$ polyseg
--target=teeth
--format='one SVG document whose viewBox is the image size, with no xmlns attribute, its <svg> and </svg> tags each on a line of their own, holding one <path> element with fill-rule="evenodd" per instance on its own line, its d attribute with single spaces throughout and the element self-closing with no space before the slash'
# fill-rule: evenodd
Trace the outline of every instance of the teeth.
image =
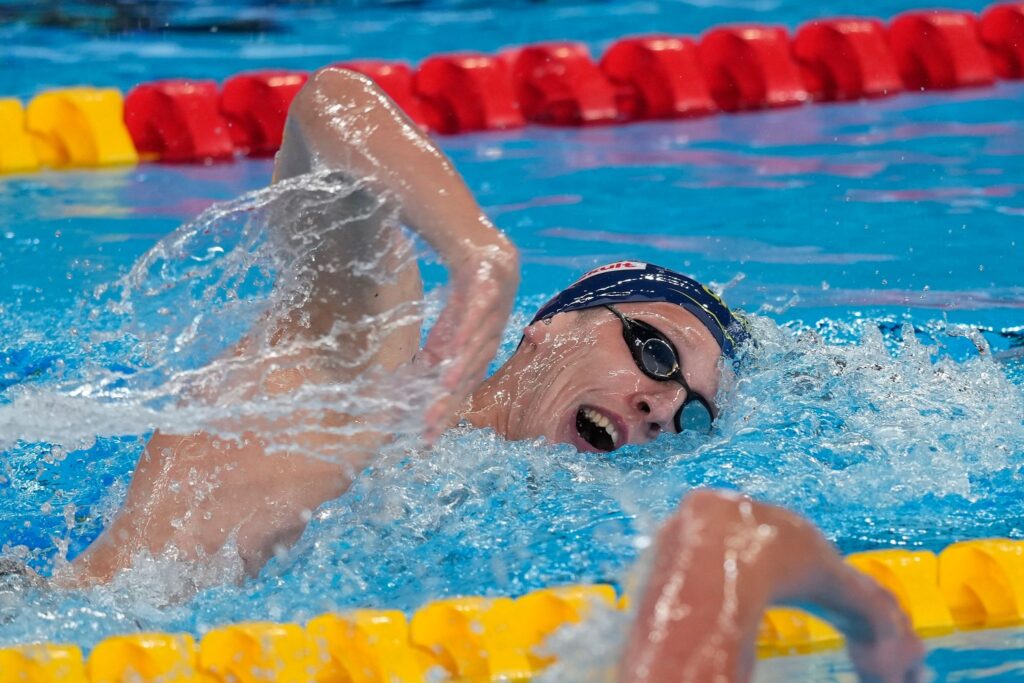
<svg viewBox="0 0 1024 683">
<path fill-rule="evenodd" d="M 616 429 L 609 419 L 603 415 L 591 409 L 588 408 L 583 410 L 584 415 L 592 422 L 596 425 L 604 429 L 612 439 L 613 443 L 618 444 L 619 435 Z"/>
</svg>

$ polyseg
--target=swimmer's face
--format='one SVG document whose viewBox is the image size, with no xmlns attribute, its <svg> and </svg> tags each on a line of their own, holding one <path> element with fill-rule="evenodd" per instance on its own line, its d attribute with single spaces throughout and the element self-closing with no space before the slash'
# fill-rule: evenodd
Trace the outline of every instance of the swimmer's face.
<svg viewBox="0 0 1024 683">
<path fill-rule="evenodd" d="M 673 418 L 688 395 L 677 381 L 659 381 L 645 375 L 638 367 L 623 338 L 622 322 L 605 307 L 556 315 L 548 322 L 533 323 L 526 331 L 524 342 L 516 354 L 526 354 L 520 391 L 509 413 L 507 437 L 517 439 L 545 436 L 551 442 L 570 443 L 583 451 L 611 451 L 628 443 L 640 444 L 652 440 L 664 431 L 675 432 Z M 615 307 L 624 315 L 649 324 L 670 340 L 678 352 L 683 374 L 691 390 L 708 400 L 713 409 L 720 378 L 720 348 L 712 335 L 693 314 L 671 303 L 632 303 Z"/>
</svg>

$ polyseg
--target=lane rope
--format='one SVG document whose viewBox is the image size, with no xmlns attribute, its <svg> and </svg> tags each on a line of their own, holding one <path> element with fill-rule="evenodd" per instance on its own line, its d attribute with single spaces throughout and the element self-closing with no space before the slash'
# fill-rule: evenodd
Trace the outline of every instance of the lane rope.
<svg viewBox="0 0 1024 683">
<path fill-rule="evenodd" d="M 86 657 L 76 645 L 41 643 L 0 649 L 0 683 L 141 683 L 247 683 L 266 680 L 305 683 L 328 681 L 414 683 L 442 680 L 478 682 L 527 681 L 554 661 L 539 647 L 557 628 L 584 620 L 595 606 L 624 610 L 628 601 L 608 585 L 581 585 L 541 589 L 517 598 L 460 597 L 428 602 L 409 618 L 401 611 L 363 609 L 315 617 L 304 626 L 293 623 L 252 622 L 214 628 L 197 641 L 191 634 L 151 633 L 119 635 L 102 640 Z M 848 555 L 846 561 L 890 590 L 907 613 L 915 630 L 924 637 L 946 635 L 954 631 L 1024 625 L 1024 540 L 988 539 L 954 543 L 938 553 L 900 549 L 869 551 Z M 843 637 L 831 625 L 803 610 L 773 607 L 764 614 L 756 644 L 761 657 L 811 653 L 843 647 Z"/>
<path fill-rule="evenodd" d="M 604 125 L 883 97 L 905 92 L 987 86 L 999 79 L 1024 79 L 1024 1 L 995 4 L 979 15 L 967 11 L 933 10 L 904 12 L 886 23 L 874 18 L 818 19 L 803 24 L 791 35 L 785 27 L 756 24 L 713 27 L 698 38 L 668 35 L 629 36 L 614 42 L 596 62 L 582 42 L 549 42 L 507 49 L 494 54 L 467 52 L 430 56 L 414 69 L 403 61 L 355 60 L 336 64 L 371 77 L 424 130 L 441 135 L 513 129 L 529 124 L 565 126 Z M 43 169 L 92 168 L 158 161 L 169 163 L 214 163 L 246 156 L 270 156 L 279 148 L 289 103 L 310 75 L 299 71 L 265 70 L 234 75 L 220 85 L 211 80 L 161 80 L 137 85 L 125 95 L 112 88 L 66 88 L 40 93 L 25 106 L 17 98 L 0 99 L 0 173 L 23 173 Z"/>
</svg>

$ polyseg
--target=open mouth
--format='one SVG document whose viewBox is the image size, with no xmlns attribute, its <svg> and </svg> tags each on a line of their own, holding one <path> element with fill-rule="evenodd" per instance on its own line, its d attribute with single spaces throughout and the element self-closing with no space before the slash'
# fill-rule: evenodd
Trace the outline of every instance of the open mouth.
<svg viewBox="0 0 1024 683">
<path fill-rule="evenodd" d="M 582 439 L 597 450 L 607 452 L 614 450 L 619 439 L 618 431 L 607 416 L 592 408 L 586 407 L 580 407 L 576 415 L 576 429 Z"/>
</svg>

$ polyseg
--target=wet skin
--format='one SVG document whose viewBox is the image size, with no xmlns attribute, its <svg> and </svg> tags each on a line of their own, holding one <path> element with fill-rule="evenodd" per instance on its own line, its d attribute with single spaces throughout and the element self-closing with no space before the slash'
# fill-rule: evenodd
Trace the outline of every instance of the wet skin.
<svg viewBox="0 0 1024 683">
<path fill-rule="evenodd" d="M 274 239 L 303 241 L 312 238 L 318 246 L 304 266 L 306 294 L 297 308 L 275 319 L 260 321 L 234 352 L 241 370 L 231 378 L 252 399 L 292 392 L 306 385 L 345 385 L 367 372 L 393 372 L 413 361 L 435 368 L 442 390 L 434 403 L 416 411 L 424 418 L 428 443 L 444 431 L 471 390 L 478 385 L 495 353 L 518 288 L 518 256 L 514 247 L 488 220 L 456 171 L 434 144 L 365 76 L 328 68 L 313 76 L 293 102 L 275 167 L 275 182 L 298 177 L 315 170 L 339 170 L 348 178 L 361 178 L 366 192 L 380 198 L 386 209 L 331 233 L 336 216 L 313 216 L 292 225 L 284 215 L 274 226 Z M 125 505 L 105 533 L 57 577 L 66 586 L 108 581 L 142 552 L 198 562 L 233 544 L 246 572 L 254 575 L 275 552 L 288 547 L 303 532 L 312 510 L 343 493 L 387 438 L 387 431 L 362 428 L 353 436 L 340 429 L 356 423 L 352 416 L 326 411 L 318 417 L 325 429 L 312 428 L 288 444 L 277 426 L 258 419 L 232 428 L 243 437 L 228 439 L 211 432 L 154 435 L 134 473 Z M 387 321 L 389 311 L 417 305 L 423 286 L 398 221 L 415 230 L 448 264 L 450 299 L 420 350 L 420 321 L 412 314 L 400 326 Z M 319 343 L 337 329 L 360 329 L 341 349 Z M 375 277 L 347 264 L 376 263 L 390 278 Z"/>
<path fill-rule="evenodd" d="M 652 380 L 639 370 L 623 341 L 620 321 L 604 310 L 565 313 L 526 328 L 523 345 L 493 377 L 483 379 L 513 304 L 519 273 L 516 250 L 489 222 L 447 159 L 369 80 L 355 74 L 329 68 L 316 73 L 293 102 L 274 176 L 279 180 L 324 167 L 371 179 L 371 189 L 394 198 L 403 222 L 426 240 L 449 266 L 450 301 L 418 354 L 419 323 L 367 330 L 358 348 L 380 337 L 385 341 L 356 365 L 336 364 L 318 345 L 298 346 L 283 368 L 267 363 L 249 342 L 234 350 L 249 373 L 254 398 L 291 392 L 306 384 L 345 383 L 364 371 L 396 371 L 414 360 L 435 366 L 445 393 L 425 410 L 425 438 L 434 440 L 458 415 L 514 440 L 540 436 L 593 451 L 576 426 L 581 408 L 614 429 L 613 446 L 647 442 L 672 428 L 672 417 L 686 396 L 680 384 Z M 780 599 L 809 600 L 835 612 L 846 630 L 854 663 L 865 682 L 900 683 L 918 680 L 922 648 L 891 595 L 847 565 L 809 522 L 787 511 L 731 494 L 703 491 L 687 496 L 661 532 L 649 585 L 642 595 L 618 676 L 621 683 L 748 681 L 759 614 L 767 604 Z M 245 571 L 256 573 L 273 553 L 290 545 L 305 527 L 312 509 L 343 493 L 387 436 L 367 429 L 355 437 L 315 430 L 300 436 L 294 453 L 281 443 L 274 425 L 253 421 L 240 439 L 227 440 L 208 432 L 183 435 L 155 434 L 133 475 L 125 506 L 105 533 L 56 579 L 59 584 L 79 587 L 109 580 L 143 551 L 198 562 L 233 543 Z M 380 254 L 396 276 L 383 282 L 343 269 L 313 269 L 305 308 L 266 323 L 273 345 L 322 336 L 338 322 L 345 324 L 420 300 L 421 282 L 398 229 L 393 223 L 369 221 L 344 239 L 323 240 L 335 264 Z M 668 304 L 623 304 L 622 312 L 659 328 L 678 348 L 686 379 L 692 389 L 713 402 L 722 381 L 718 348 L 709 332 L 684 310 Z M 320 417 L 325 427 L 343 425 L 352 417 L 328 412 Z M 330 459 L 301 456 L 299 450 L 341 453 Z"/>
<path fill-rule="evenodd" d="M 444 156 L 366 80 L 353 74 L 329 69 L 310 81 L 293 103 L 274 174 L 279 181 L 325 166 L 376 177 L 369 189 L 395 198 L 404 223 L 416 229 L 452 265 L 449 303 L 418 354 L 419 323 L 367 325 L 340 350 L 300 342 L 325 338 L 339 324 L 349 330 L 355 321 L 385 317 L 389 311 L 418 302 L 423 287 L 398 224 L 372 216 L 332 232 L 325 216 L 318 259 L 332 267 L 309 268 L 309 295 L 302 308 L 263 325 L 235 350 L 245 369 L 233 380 L 253 388 L 252 397 L 292 392 L 306 384 L 347 384 L 372 369 L 394 372 L 413 361 L 438 364 L 445 394 L 426 411 L 426 438 L 430 442 L 460 413 L 475 425 L 492 428 L 510 439 L 544 438 L 595 451 L 576 429 L 576 414 L 585 406 L 614 424 L 617 444 L 643 443 L 672 428 L 671 419 L 686 394 L 676 382 L 657 382 L 641 374 L 622 339 L 620 322 L 606 310 L 567 313 L 525 329 L 526 342 L 506 365 L 482 384 L 484 370 L 496 351 L 519 281 L 515 249 L 490 223 Z M 210 433 L 154 435 L 135 471 L 124 506 L 104 534 L 60 577 L 67 586 L 108 580 L 142 552 L 189 561 L 203 560 L 232 544 L 246 573 L 254 575 L 273 554 L 284 551 L 300 536 L 316 507 L 342 494 L 387 438 L 387 433 L 364 429 L 352 437 L 312 429 L 295 443 L 282 442 L 276 426 L 258 421 L 242 426 L 243 438 L 229 439 Z M 710 398 L 717 392 L 719 350 L 709 332 L 686 310 L 667 304 L 625 304 L 622 312 L 655 325 L 677 345 L 690 386 Z M 384 281 L 336 265 L 372 260 L 396 276 Z M 253 340 L 263 335 L 278 349 L 296 347 L 269 362 Z M 308 234 L 294 234 L 285 215 L 277 225 L 278 239 L 308 239 Z M 352 417 L 325 411 L 323 425 L 343 428 Z M 362 359 L 360 363 L 338 363 L 330 354 L 347 353 Z M 331 453 L 332 457 L 310 457 L 301 453 Z"/>
<path fill-rule="evenodd" d="M 270 450 L 266 430 L 249 432 L 241 442 L 203 433 L 188 436 L 157 434 L 151 440 L 133 475 L 125 506 L 101 538 L 75 561 L 77 570 L 105 581 L 142 550 L 154 555 L 170 552 L 181 559 L 196 560 L 214 555 L 228 542 L 235 544 L 246 571 L 253 575 L 274 553 L 286 550 L 301 535 L 315 507 L 342 494 L 385 437 L 367 432 L 340 442 L 338 438 L 309 433 L 303 446 L 311 451 L 348 453 L 342 462 Z M 613 421 L 618 448 L 627 443 L 645 443 L 674 428 L 671 419 L 687 394 L 677 382 L 658 382 L 641 373 L 624 343 L 618 318 L 597 310 L 559 314 L 548 323 L 537 323 L 524 330 L 526 340 L 512 358 L 469 397 L 463 416 L 477 426 L 493 428 L 512 440 L 546 437 L 550 442 L 572 444 L 580 450 L 598 450 L 584 440 L 576 428 L 576 414 L 583 405 Z M 656 326 L 676 344 L 689 386 L 705 396 L 715 397 L 720 377 L 718 343 L 691 313 L 669 303 L 623 304 L 622 312 Z M 288 373 L 276 378 L 280 391 L 287 391 L 298 381 Z"/>
<path fill-rule="evenodd" d="M 653 380 L 638 368 L 623 339 L 621 322 L 607 309 L 597 308 L 574 313 L 560 314 L 525 328 L 523 343 L 511 359 L 472 394 L 465 417 L 477 426 L 491 427 L 512 440 L 544 436 L 552 443 L 570 443 L 584 451 L 610 450 L 596 447 L 583 438 L 577 426 L 578 412 L 585 409 L 609 422 L 613 448 L 650 442 L 664 432 L 674 432 L 673 417 L 688 394 L 678 382 Z M 713 404 L 722 377 L 720 348 L 712 335 L 691 312 L 669 303 L 625 303 L 616 307 L 624 314 L 654 326 L 675 345 L 688 386 Z"/>
</svg>

